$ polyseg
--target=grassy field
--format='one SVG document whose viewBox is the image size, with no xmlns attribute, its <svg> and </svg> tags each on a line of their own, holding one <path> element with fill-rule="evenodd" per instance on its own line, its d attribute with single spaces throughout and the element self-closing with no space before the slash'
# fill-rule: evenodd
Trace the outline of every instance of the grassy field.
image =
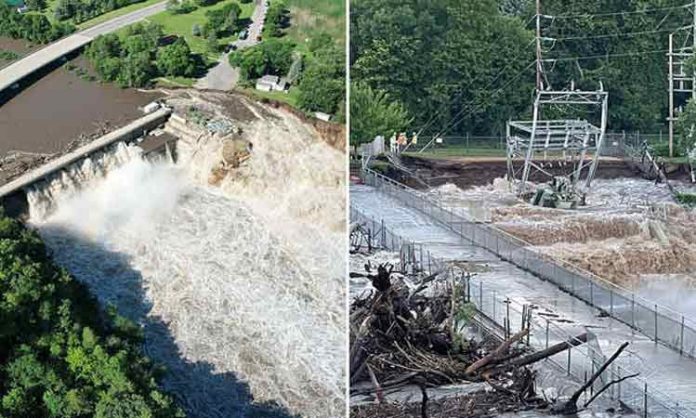
<svg viewBox="0 0 696 418">
<path fill-rule="evenodd" d="M 489 148 L 459 147 L 453 147 L 435 148 L 431 148 L 421 153 L 414 152 L 412 153 L 408 152 L 404 153 L 408 155 L 412 154 L 424 157 L 435 158 L 466 157 L 506 157 L 506 149 L 487 147 Z"/>
<path fill-rule="evenodd" d="M 264 98 L 286 103 L 292 106 L 297 108 L 298 99 L 300 90 L 296 87 L 291 87 L 287 93 L 279 92 L 266 92 L 257 90 L 253 88 L 244 89 L 248 92 L 255 96 L 260 98 Z"/>
<path fill-rule="evenodd" d="M 291 16 L 291 25 L 287 32 L 287 36 L 296 42 L 298 46 L 305 45 L 307 40 L 322 33 L 328 34 L 340 44 L 345 45 L 346 16 L 345 13 L 345 2 L 341 0 L 288 0 L 288 4 Z"/>
<path fill-rule="evenodd" d="M 217 54 L 208 54 L 206 44 L 206 40 L 202 37 L 197 37 L 192 35 L 192 28 L 194 24 L 198 24 L 202 27 L 206 21 L 205 13 L 210 10 L 214 10 L 219 9 L 230 3 L 236 2 L 233 0 L 226 0 L 208 7 L 200 7 L 190 13 L 174 15 L 166 11 L 152 16 L 148 20 L 159 24 L 163 26 L 165 34 L 170 34 L 184 37 L 193 52 L 201 54 L 211 60 L 217 60 Z M 247 19 L 251 17 L 254 9 L 254 3 L 241 4 L 237 2 L 241 7 L 242 11 L 240 18 Z M 228 43 L 236 39 L 237 34 L 228 37 L 219 39 L 221 45 Z"/>
<path fill-rule="evenodd" d="M 139 3 L 134 4 L 106 13 L 84 22 L 78 25 L 78 30 L 82 30 L 91 27 L 109 20 L 138 10 L 158 3 L 163 0 L 146 0 L 146 1 Z"/>
</svg>

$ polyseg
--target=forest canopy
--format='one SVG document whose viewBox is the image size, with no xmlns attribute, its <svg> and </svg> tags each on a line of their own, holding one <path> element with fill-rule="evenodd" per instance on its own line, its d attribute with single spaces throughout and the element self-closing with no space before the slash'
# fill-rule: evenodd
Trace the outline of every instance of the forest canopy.
<svg viewBox="0 0 696 418">
<path fill-rule="evenodd" d="M 424 133 L 497 135 L 504 133 L 506 120 L 530 118 L 535 82 L 534 1 L 524 0 L 353 0 L 351 7 L 351 78 L 385 94 L 404 106 L 414 120 L 408 131 L 424 128 Z M 667 114 L 667 62 L 665 57 L 669 33 L 675 33 L 675 41 L 684 42 L 690 32 L 683 27 L 692 24 L 692 11 L 677 0 L 603 0 L 592 2 L 581 0 L 542 0 L 541 17 L 544 84 L 555 89 L 568 89 L 573 81 L 576 88 L 596 90 L 601 83 L 609 93 L 609 131 L 636 130 L 652 133 L 664 128 Z M 584 117 L 583 113 L 571 112 L 574 117 Z"/>
<path fill-rule="evenodd" d="M 0 356 L 0 416 L 7 418 L 79 417 L 114 418 L 148 417 L 155 418 L 184 417 L 183 412 L 175 405 L 170 397 L 158 389 L 156 381 L 159 373 L 151 361 L 141 353 L 142 333 L 136 324 L 118 315 L 112 310 L 104 312 L 85 286 L 76 281 L 64 270 L 57 267 L 49 258 L 46 248 L 37 234 L 26 229 L 16 220 L 0 216 Z"/>
</svg>

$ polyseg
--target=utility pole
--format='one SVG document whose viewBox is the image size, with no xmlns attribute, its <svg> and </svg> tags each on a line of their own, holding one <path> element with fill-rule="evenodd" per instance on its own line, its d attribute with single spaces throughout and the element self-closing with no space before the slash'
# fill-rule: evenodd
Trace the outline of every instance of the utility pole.
<svg viewBox="0 0 696 418">
<path fill-rule="evenodd" d="M 541 36 L 541 0 L 536 0 L 536 87 L 537 91 L 541 91 L 543 86 L 542 85 L 542 67 Z M 695 14 L 695 20 L 696 18 L 696 12 Z"/>
<path fill-rule="evenodd" d="M 669 45 L 668 62 L 669 70 L 668 68 L 669 82 L 669 111 L 668 115 L 669 133 L 669 153 L 670 159 L 673 155 L 673 146 L 674 124 L 674 65 L 673 42 L 673 35 L 671 32 L 669 35 Z"/>
</svg>

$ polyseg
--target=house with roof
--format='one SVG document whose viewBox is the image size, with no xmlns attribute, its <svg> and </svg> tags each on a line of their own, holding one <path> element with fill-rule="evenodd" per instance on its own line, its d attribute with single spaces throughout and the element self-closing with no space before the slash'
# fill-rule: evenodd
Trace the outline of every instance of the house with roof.
<svg viewBox="0 0 696 418">
<path fill-rule="evenodd" d="M 278 91 L 287 92 L 289 85 L 286 79 L 278 76 L 272 75 L 265 75 L 256 81 L 256 89 L 262 91 L 269 92 L 274 91 Z"/>
</svg>

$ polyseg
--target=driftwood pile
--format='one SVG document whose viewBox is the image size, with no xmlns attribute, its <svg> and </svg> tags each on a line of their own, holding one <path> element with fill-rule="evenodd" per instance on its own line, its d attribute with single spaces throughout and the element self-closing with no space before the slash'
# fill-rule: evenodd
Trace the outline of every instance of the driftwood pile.
<svg viewBox="0 0 696 418">
<path fill-rule="evenodd" d="M 546 358 L 587 342 L 590 337 L 585 333 L 538 351 L 533 351 L 523 343 L 530 329 L 524 329 L 504 340 L 488 338 L 482 340 L 462 338 L 462 326 L 475 318 L 475 308 L 467 303 L 463 285 L 439 278 L 439 273 L 423 277 L 419 280 L 396 273 L 393 266 L 386 264 L 375 267 L 368 263 L 365 267 L 366 273 L 351 273 L 351 277 L 365 277 L 371 281 L 373 289 L 368 295 L 354 299 L 351 306 L 351 326 L 350 369 L 351 395 L 373 395 L 379 405 L 354 406 L 352 416 L 358 417 L 385 416 L 401 417 L 418 416 L 427 417 L 429 413 L 427 389 L 443 385 L 467 382 L 486 382 L 488 389 L 458 397 L 430 402 L 430 416 L 472 416 L 480 417 L 497 415 L 504 412 L 547 407 L 549 402 L 538 397 L 535 391 L 535 373 L 529 366 Z M 421 405 L 399 405 L 384 403 L 386 393 L 409 385 L 419 386 L 422 393 Z M 572 413 L 579 410 L 577 404 L 580 396 L 599 375 L 624 349 L 625 345 L 602 366 L 598 372 L 567 401 L 552 405 L 553 412 Z"/>
<path fill-rule="evenodd" d="M 537 360 L 529 361 L 529 352 L 521 342 L 528 332 L 524 329 L 504 342 L 489 337 L 481 341 L 461 337 L 461 326 L 471 320 L 475 311 L 465 300 L 463 289 L 457 283 L 438 280 L 438 274 L 427 276 L 418 281 L 412 281 L 393 271 L 393 266 L 386 264 L 373 268 L 369 263 L 366 267 L 367 274 L 352 273 L 353 277 L 360 276 L 370 278 L 374 290 L 369 295 L 357 298 L 352 303 L 351 320 L 350 378 L 352 384 L 359 382 L 370 382 L 368 389 L 352 389 L 352 395 L 373 394 L 381 402 L 385 392 L 409 385 L 420 385 L 423 395 L 421 416 L 427 416 L 427 388 L 465 382 L 487 382 L 492 389 L 475 395 L 489 399 L 460 407 L 479 411 L 487 405 L 494 405 L 496 413 L 544 406 L 545 402 L 536 396 L 534 386 L 535 373 L 525 366 Z M 367 413 L 364 407 L 361 413 Z"/>
</svg>

